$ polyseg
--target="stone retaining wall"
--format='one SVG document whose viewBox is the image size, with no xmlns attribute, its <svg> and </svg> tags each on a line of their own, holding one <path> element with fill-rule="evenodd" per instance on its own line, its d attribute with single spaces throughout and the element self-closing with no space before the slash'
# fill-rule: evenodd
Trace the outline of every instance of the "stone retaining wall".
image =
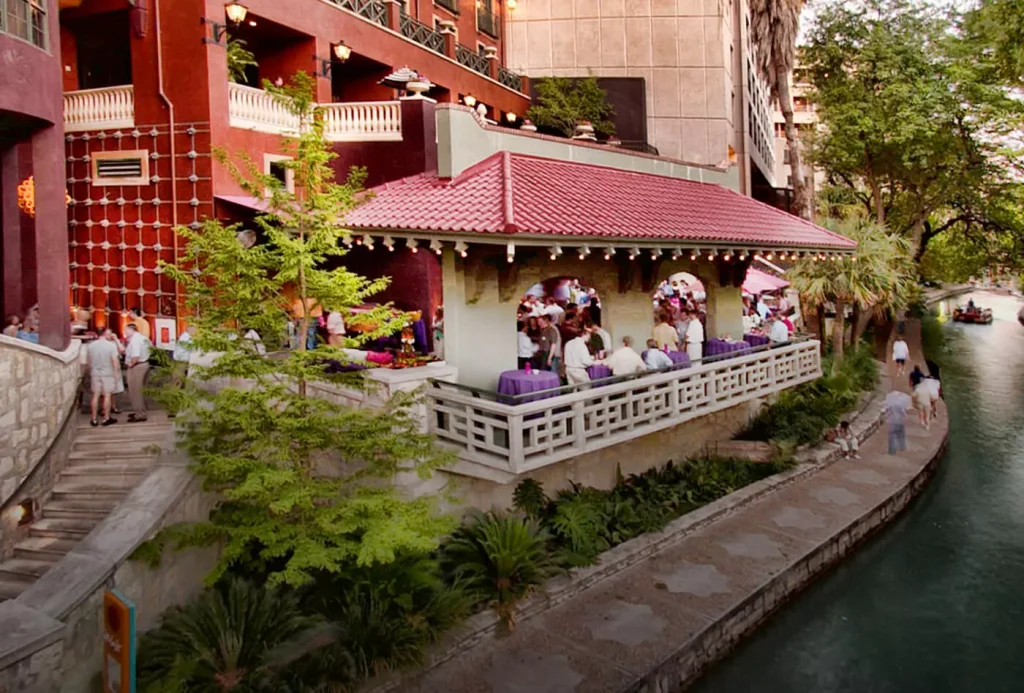
<svg viewBox="0 0 1024 693">
<path fill-rule="evenodd" d="M 71 410 L 81 376 L 82 368 L 79 362 L 81 342 L 74 340 L 66 350 L 60 352 L 24 341 L 0 335 L 0 507 L 11 497 L 50 447 Z"/>
</svg>

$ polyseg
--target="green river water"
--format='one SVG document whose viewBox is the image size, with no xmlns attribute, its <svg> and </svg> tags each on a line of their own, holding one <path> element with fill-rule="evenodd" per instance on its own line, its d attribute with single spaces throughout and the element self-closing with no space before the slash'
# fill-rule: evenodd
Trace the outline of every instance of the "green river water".
<svg viewBox="0 0 1024 693">
<path fill-rule="evenodd" d="M 699 693 L 1024 693 L 1024 327 L 1017 323 L 1018 299 L 981 293 L 972 296 L 978 304 L 993 307 L 997 320 L 989 326 L 947 324 L 947 347 L 937 356 L 950 417 L 949 448 L 929 486 L 899 519 L 775 615 L 730 656 L 690 689 Z"/>
</svg>

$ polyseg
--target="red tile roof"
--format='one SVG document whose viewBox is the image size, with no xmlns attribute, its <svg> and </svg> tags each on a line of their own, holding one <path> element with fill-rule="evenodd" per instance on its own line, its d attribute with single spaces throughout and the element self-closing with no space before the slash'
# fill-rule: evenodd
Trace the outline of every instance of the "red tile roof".
<svg viewBox="0 0 1024 693">
<path fill-rule="evenodd" d="M 440 179 L 433 171 L 374 187 L 372 198 L 348 215 L 345 226 L 356 230 L 417 231 L 440 234 L 474 234 L 497 235 L 512 242 L 517 235 L 586 238 L 592 243 L 637 241 L 643 243 L 661 241 L 691 245 L 718 243 L 723 245 L 849 251 L 857 247 L 854 241 L 718 185 L 500 151 L 451 179 Z"/>
</svg>

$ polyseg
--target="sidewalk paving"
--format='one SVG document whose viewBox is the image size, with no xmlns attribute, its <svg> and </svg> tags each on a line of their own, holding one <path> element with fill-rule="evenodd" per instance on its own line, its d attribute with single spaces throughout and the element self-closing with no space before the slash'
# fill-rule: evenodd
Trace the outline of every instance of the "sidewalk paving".
<svg viewBox="0 0 1024 693">
<path fill-rule="evenodd" d="M 750 597 L 778 588 L 780 575 L 788 590 L 796 590 L 808 573 L 798 571 L 824 547 L 834 543 L 842 554 L 850 540 L 847 529 L 872 516 L 876 523 L 887 516 L 888 502 L 920 479 L 922 472 L 943 447 L 947 423 L 943 404 L 929 433 L 908 415 L 906 453 L 887 455 L 887 433 L 884 424 L 861 444 L 861 459 L 838 461 L 739 508 L 625 570 L 607 578 L 572 599 L 525 622 L 510 636 L 488 639 L 431 670 L 400 689 L 409 693 L 548 693 L 640 690 L 646 677 L 667 662 L 707 658 L 717 636 L 723 643 L 761 619 Z M 738 607 L 742 608 L 740 619 L 753 619 L 736 633 L 716 634 L 719 621 L 729 615 L 735 622 Z M 923 364 L 915 335 L 908 335 L 914 361 Z M 891 386 L 907 389 L 902 378 L 894 382 L 894 369 L 890 369 Z M 668 680 L 659 676 L 664 683 L 647 685 L 644 690 L 661 691 Z M 721 625 L 723 631 L 737 626 Z"/>
</svg>

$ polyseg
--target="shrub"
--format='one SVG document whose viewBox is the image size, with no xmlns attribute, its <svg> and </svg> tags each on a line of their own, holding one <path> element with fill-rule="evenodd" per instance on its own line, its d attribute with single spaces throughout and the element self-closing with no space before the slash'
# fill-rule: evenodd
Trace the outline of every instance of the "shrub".
<svg viewBox="0 0 1024 693">
<path fill-rule="evenodd" d="M 233 580 L 221 590 L 209 589 L 187 606 L 170 609 L 162 615 L 158 627 L 144 634 L 140 639 L 138 678 L 141 690 L 147 693 L 164 692 L 197 693 L 227 691 L 245 692 L 260 690 L 270 685 L 293 658 L 297 647 L 302 654 L 302 644 L 315 639 L 317 620 L 303 615 L 294 597 L 277 590 L 254 586 L 246 581 Z"/>
<path fill-rule="evenodd" d="M 517 486 L 513 494 L 513 506 L 528 517 L 538 519 L 547 513 L 551 501 L 545 494 L 541 483 L 533 479 L 526 478 L 522 480 Z"/>
<path fill-rule="evenodd" d="M 447 575 L 462 582 L 468 591 L 491 606 L 511 630 L 515 625 L 515 609 L 518 603 L 532 592 L 534 588 L 548 578 L 562 571 L 565 559 L 549 547 L 551 536 L 537 521 L 520 515 L 491 512 L 474 516 L 455 531 L 441 549 L 441 563 Z"/>
</svg>

